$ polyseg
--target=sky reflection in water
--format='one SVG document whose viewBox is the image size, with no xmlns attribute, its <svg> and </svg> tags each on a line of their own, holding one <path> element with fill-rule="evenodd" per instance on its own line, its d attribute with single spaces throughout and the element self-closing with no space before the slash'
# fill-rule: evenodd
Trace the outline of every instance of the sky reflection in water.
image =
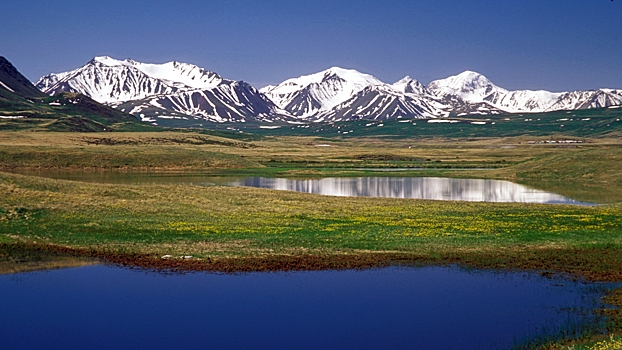
<svg viewBox="0 0 622 350">
<path fill-rule="evenodd" d="M 391 268 L 364 270 L 282 273 L 259 273 L 232 275 L 199 273 L 167 275 L 98 265 L 80 268 L 0 276 L 0 335 L 3 347 L 16 349 L 41 348 L 55 349 L 78 348 L 389 348 L 490 349 L 507 348 L 515 342 L 543 334 L 552 334 L 569 324 L 580 322 L 583 316 L 576 308 L 593 307 L 601 288 L 569 281 L 550 279 L 524 273 L 496 273 L 484 271 L 467 271 L 455 267 Z"/>
</svg>

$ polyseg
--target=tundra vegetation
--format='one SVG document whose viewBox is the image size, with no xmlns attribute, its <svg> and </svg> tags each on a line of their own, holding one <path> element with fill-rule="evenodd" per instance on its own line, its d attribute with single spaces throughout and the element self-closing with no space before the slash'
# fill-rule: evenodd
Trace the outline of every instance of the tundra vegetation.
<svg viewBox="0 0 622 350">
<path fill-rule="evenodd" d="M 586 137 L 566 134 L 496 137 L 351 137 L 298 136 L 198 131 L 126 132 L 87 133 L 13 130 L 0 132 L 0 257 L 18 249 L 102 258 L 112 262 L 149 268 L 233 271 L 351 268 L 397 264 L 460 264 L 486 268 L 535 270 L 545 274 L 562 274 L 591 281 L 622 281 L 622 142 L 616 133 Z M 449 202 L 403 199 L 331 197 L 309 194 L 250 188 L 215 186 L 93 183 L 50 178 L 56 172 L 113 172 L 120 175 L 136 172 L 158 172 L 172 177 L 191 174 L 267 176 L 310 178 L 333 176 L 435 176 L 504 179 L 601 205 L 583 206 L 510 203 Z M 574 348 L 597 348 L 621 342 L 622 318 L 618 309 L 598 310 L 609 316 L 608 326 L 613 338 L 589 338 Z M 619 289 L 607 296 L 609 305 L 622 305 Z M 556 342 L 552 348 L 572 345 Z"/>
</svg>

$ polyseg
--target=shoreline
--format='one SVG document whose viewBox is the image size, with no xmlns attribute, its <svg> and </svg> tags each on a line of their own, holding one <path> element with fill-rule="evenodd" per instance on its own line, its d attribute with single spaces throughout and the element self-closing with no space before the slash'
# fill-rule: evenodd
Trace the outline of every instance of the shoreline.
<svg viewBox="0 0 622 350">
<path fill-rule="evenodd" d="M 512 254 L 486 253 L 479 252 L 448 255 L 431 258 L 420 253 L 394 252 L 350 252 L 339 254 L 308 254 L 290 255 L 278 254 L 259 256 L 197 259 L 169 258 L 164 259 L 153 254 L 127 254 L 98 251 L 94 249 L 70 247 L 54 244 L 21 242 L 17 243 L 0 243 L 0 253 L 4 250 L 29 250 L 41 254 L 50 254 L 81 259 L 96 259 L 102 263 L 115 265 L 121 268 L 142 269 L 157 273 L 197 273 L 201 272 L 226 274 L 317 271 L 340 270 L 359 270 L 400 266 L 406 267 L 451 266 L 488 270 L 534 273 L 546 278 L 556 278 L 578 280 L 587 283 L 622 283 L 622 269 L 590 270 L 588 265 L 579 264 L 591 255 L 606 259 L 611 250 L 599 249 L 558 249 L 557 253 L 549 256 L 531 257 L 522 260 L 514 260 Z M 599 342 L 605 344 L 619 342 L 622 329 L 622 285 L 606 291 L 601 298 L 602 306 L 591 311 L 605 318 L 607 323 L 607 334 L 587 334 L 579 338 L 563 339 L 542 344 L 537 348 L 546 349 L 560 349 L 577 345 L 582 346 Z M 574 260 L 574 264 L 567 265 L 563 258 Z"/>
<path fill-rule="evenodd" d="M 432 257 L 422 252 L 345 251 L 322 254 L 269 254 L 252 256 L 201 258 L 168 257 L 149 254 L 109 252 L 86 248 L 65 246 L 56 244 L 44 244 L 24 242 L 0 243 L 0 250 L 10 250 L 79 258 L 90 258 L 125 267 L 172 272 L 219 272 L 223 273 L 309 271 L 379 268 L 393 266 L 435 266 L 458 265 L 469 268 L 533 272 L 545 276 L 561 276 L 593 282 L 607 282 L 622 283 L 622 270 L 617 268 L 604 269 L 593 266 L 591 270 L 589 260 L 596 257 L 606 261 L 609 255 L 618 255 L 617 252 L 606 249 L 580 249 L 576 248 L 542 249 L 540 253 L 516 251 L 512 252 L 492 251 L 486 252 L 478 251 L 468 252 L 448 251 Z"/>
<path fill-rule="evenodd" d="M 562 270 L 556 271 L 535 269 L 536 265 L 519 267 L 511 264 L 502 264 L 498 261 L 489 260 L 487 266 L 476 264 L 466 258 L 442 259 L 433 260 L 414 254 L 386 252 L 366 252 L 355 254 L 327 255 L 271 255 L 260 257 L 243 257 L 214 260 L 174 259 L 164 259 L 151 255 L 127 254 L 100 252 L 86 248 L 77 248 L 51 244 L 25 243 L 0 243 L 0 257 L 8 250 L 29 250 L 39 254 L 49 254 L 59 257 L 76 257 L 82 264 L 63 267 L 78 267 L 98 264 L 95 260 L 106 265 L 111 264 L 118 268 L 143 269 L 156 273 L 177 274 L 200 272 L 232 274 L 260 272 L 264 273 L 277 272 L 343 270 L 359 270 L 392 267 L 402 267 L 411 268 L 437 266 L 491 270 L 491 272 L 524 272 L 537 274 L 545 278 L 551 278 L 578 281 L 582 283 L 614 282 L 622 284 L 622 276 L 603 275 L 586 273 L 582 275 Z M 600 298 L 601 306 L 590 311 L 605 319 L 607 332 L 603 334 L 592 333 L 590 324 L 586 325 L 585 333 L 578 338 L 562 338 L 539 341 L 535 343 L 538 349 L 566 349 L 567 347 L 581 349 L 593 349 L 594 344 L 618 344 L 621 339 L 619 335 L 622 330 L 622 285 L 607 289 Z M 25 273 L 34 271 L 18 271 L 15 273 Z"/>
</svg>

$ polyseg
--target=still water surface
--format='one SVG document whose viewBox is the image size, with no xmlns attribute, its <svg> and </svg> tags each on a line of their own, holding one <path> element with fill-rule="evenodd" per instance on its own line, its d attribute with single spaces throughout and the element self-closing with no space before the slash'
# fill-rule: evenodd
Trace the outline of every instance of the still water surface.
<svg viewBox="0 0 622 350">
<path fill-rule="evenodd" d="M 236 181 L 230 181 L 227 185 L 240 186 L 245 186 L 312 193 L 336 196 L 403 198 L 462 201 L 499 202 L 541 203 L 554 204 L 587 204 L 556 194 L 534 189 L 507 181 L 495 180 L 445 178 L 429 177 L 370 177 L 348 178 L 328 178 L 313 180 L 298 180 L 275 178 L 252 177 Z"/>
<path fill-rule="evenodd" d="M 102 265 L 0 276 L 0 337 L 4 349 L 132 348 L 293 348 L 298 349 L 345 348 L 496 349 L 506 348 L 542 336 L 553 336 L 595 318 L 589 310 L 595 307 L 606 285 L 585 284 L 524 273 L 497 273 L 488 271 L 466 270 L 455 267 L 395 267 L 379 269 L 314 272 L 227 274 L 192 273 L 188 274 L 161 274 Z"/>
<path fill-rule="evenodd" d="M 104 172 L 64 172 L 44 171 L 42 172 L 28 172 L 27 174 L 61 179 L 92 182 L 130 184 L 178 184 L 207 186 L 211 185 L 242 186 L 302 192 L 336 196 L 404 198 L 439 200 L 493 202 L 507 202 L 588 205 L 594 205 L 560 195 L 501 180 L 467 179 L 431 177 L 368 177 L 346 178 L 298 179 L 252 177 L 218 177 L 187 173 L 126 173 Z"/>
</svg>

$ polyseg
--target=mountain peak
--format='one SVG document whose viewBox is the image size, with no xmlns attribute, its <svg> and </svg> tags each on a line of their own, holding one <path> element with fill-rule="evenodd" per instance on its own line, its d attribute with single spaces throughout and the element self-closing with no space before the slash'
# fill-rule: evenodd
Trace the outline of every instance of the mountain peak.
<svg viewBox="0 0 622 350">
<path fill-rule="evenodd" d="M 450 84 L 457 88 L 468 88 L 472 89 L 485 87 L 489 85 L 493 85 L 491 81 L 483 75 L 477 72 L 467 70 L 455 76 L 447 78 L 447 80 L 450 80 Z"/>
<path fill-rule="evenodd" d="M 424 86 L 418 81 L 414 79 L 409 76 L 405 76 L 405 77 L 401 79 L 397 82 L 391 85 L 393 89 L 403 93 L 407 93 L 424 94 L 426 91 Z"/>
<path fill-rule="evenodd" d="M 315 73 L 285 80 L 285 81 L 273 87 L 270 91 L 279 90 L 279 93 L 287 93 L 304 88 L 312 84 L 320 84 L 326 81 L 326 77 L 338 77 L 342 80 L 355 85 L 360 85 L 361 89 L 366 86 L 371 85 L 379 85 L 384 84 L 376 78 L 368 74 L 362 73 L 353 69 L 347 69 L 335 66 L 325 70 Z M 269 90 L 265 88 L 262 90 L 266 91 Z"/>
<path fill-rule="evenodd" d="M 132 63 L 133 61 L 129 58 L 123 61 L 115 59 L 109 56 L 96 56 L 89 62 L 95 63 L 99 63 L 108 66 L 115 66 L 128 65 Z"/>
<path fill-rule="evenodd" d="M 408 83 L 416 80 L 412 78 L 408 75 L 406 75 L 406 76 L 395 83 L 395 84 Z"/>
<path fill-rule="evenodd" d="M 437 95 L 442 96 L 454 94 L 471 103 L 484 103 L 504 111 L 513 113 L 526 112 L 546 111 L 554 105 L 562 95 L 561 93 L 553 93 L 545 91 L 518 90 L 514 91 L 509 91 L 495 85 L 483 75 L 479 73 L 467 70 L 455 76 L 431 82 L 428 87 L 428 90 Z"/>
<path fill-rule="evenodd" d="M 329 68 L 322 72 L 333 72 L 338 74 L 339 72 L 354 71 L 356 71 L 352 69 L 348 69 L 336 66 L 334 66 Z"/>
<path fill-rule="evenodd" d="M 349 69 L 336 66 L 333 66 L 319 73 L 324 73 L 326 74 L 331 73 L 339 75 L 347 75 L 354 74 L 358 75 L 362 74 L 362 73 L 354 69 Z"/>
<path fill-rule="evenodd" d="M 371 85 L 382 85 L 383 83 L 379 80 L 373 76 L 368 74 L 362 73 L 354 69 L 347 69 L 335 66 L 317 74 L 325 73 L 324 75 L 330 74 L 334 74 L 343 79 L 349 82 L 366 86 Z"/>
<path fill-rule="evenodd" d="M 312 74 L 289 79 L 276 86 L 262 87 L 261 92 L 265 94 L 278 106 L 297 116 L 305 116 L 312 115 L 320 111 L 328 110 L 350 98 L 360 91 L 370 86 L 385 85 L 381 81 L 372 76 L 353 69 L 347 69 L 335 66 L 325 70 Z"/>
<path fill-rule="evenodd" d="M 469 70 L 466 70 L 461 73 L 457 75 L 460 76 L 483 76 L 483 75 L 477 72 Z"/>
<path fill-rule="evenodd" d="M 486 97 L 494 93 L 499 93 L 504 94 L 508 91 L 498 87 L 483 75 L 473 71 L 467 70 L 459 74 L 443 79 L 433 81 L 428 86 L 429 90 L 438 95 L 455 94 L 470 102 L 483 102 Z"/>
</svg>

